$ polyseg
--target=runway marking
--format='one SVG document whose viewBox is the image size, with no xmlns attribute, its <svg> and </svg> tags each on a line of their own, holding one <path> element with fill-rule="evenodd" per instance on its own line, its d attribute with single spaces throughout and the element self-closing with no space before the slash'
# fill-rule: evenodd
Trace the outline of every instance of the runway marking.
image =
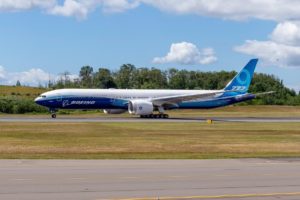
<svg viewBox="0 0 300 200">
<path fill-rule="evenodd" d="M 217 199 L 234 198 L 238 198 L 257 197 L 266 197 L 285 196 L 300 196 L 300 192 L 292 192 L 288 193 L 271 193 L 253 194 L 235 194 L 217 195 L 212 195 L 204 196 L 206 195 L 198 196 L 192 196 L 174 197 L 149 197 L 139 198 L 135 198 L 117 199 L 120 200 L 157 200 L 155 199 L 164 200 L 183 199 Z"/>
</svg>

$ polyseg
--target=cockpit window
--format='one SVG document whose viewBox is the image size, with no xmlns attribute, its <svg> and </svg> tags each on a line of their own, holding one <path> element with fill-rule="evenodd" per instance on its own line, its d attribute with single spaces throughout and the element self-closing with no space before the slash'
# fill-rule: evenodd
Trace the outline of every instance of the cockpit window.
<svg viewBox="0 0 300 200">
<path fill-rule="evenodd" d="M 41 95 L 38 97 L 45 98 L 46 98 L 46 95 Z"/>
</svg>

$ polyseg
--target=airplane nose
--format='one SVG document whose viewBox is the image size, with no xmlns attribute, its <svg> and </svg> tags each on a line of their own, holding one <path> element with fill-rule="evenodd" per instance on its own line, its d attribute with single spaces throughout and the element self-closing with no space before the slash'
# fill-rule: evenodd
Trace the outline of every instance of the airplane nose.
<svg viewBox="0 0 300 200">
<path fill-rule="evenodd" d="M 41 98 L 39 97 L 38 97 L 34 99 L 35 103 L 40 104 L 40 102 Z"/>
</svg>

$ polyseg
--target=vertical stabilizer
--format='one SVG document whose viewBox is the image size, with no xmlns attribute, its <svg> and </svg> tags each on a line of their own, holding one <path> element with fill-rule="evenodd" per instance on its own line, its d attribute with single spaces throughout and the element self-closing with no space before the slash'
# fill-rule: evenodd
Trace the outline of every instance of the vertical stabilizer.
<svg viewBox="0 0 300 200">
<path fill-rule="evenodd" d="M 248 63 L 232 80 L 228 83 L 224 89 L 225 90 L 237 90 L 243 93 L 247 92 L 251 83 L 253 76 L 258 60 L 259 59 L 253 59 L 248 62 Z"/>
</svg>

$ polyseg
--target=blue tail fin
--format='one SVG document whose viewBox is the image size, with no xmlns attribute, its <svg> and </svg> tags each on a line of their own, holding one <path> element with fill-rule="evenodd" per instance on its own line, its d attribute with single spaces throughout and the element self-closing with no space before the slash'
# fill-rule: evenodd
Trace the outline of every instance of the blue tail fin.
<svg viewBox="0 0 300 200">
<path fill-rule="evenodd" d="M 232 80 L 228 83 L 224 89 L 225 90 L 237 90 L 240 92 L 244 93 L 248 91 L 251 81 L 253 77 L 254 71 L 258 61 L 258 59 L 253 59 L 248 62 L 248 63 Z"/>
</svg>

